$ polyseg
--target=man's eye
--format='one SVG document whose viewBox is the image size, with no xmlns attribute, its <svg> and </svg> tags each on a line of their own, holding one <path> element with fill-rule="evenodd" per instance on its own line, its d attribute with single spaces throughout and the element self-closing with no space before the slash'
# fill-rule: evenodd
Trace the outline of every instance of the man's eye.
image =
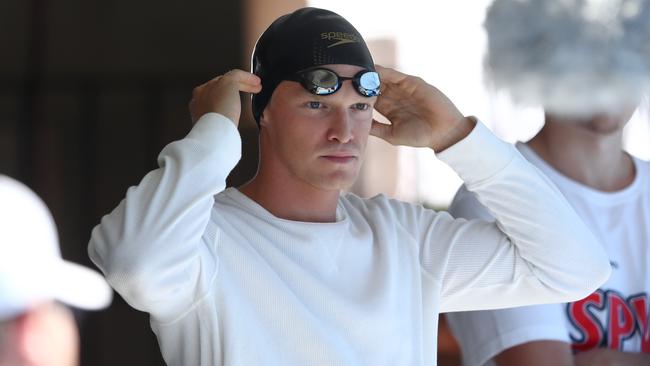
<svg viewBox="0 0 650 366">
<path fill-rule="evenodd" d="M 318 109 L 322 107 L 323 106 L 321 102 L 315 101 L 311 101 L 307 103 L 307 107 L 313 109 Z"/>
<path fill-rule="evenodd" d="M 353 109 L 354 109 L 362 111 L 368 110 L 370 106 L 368 104 L 364 103 L 357 103 L 353 105 Z"/>
</svg>

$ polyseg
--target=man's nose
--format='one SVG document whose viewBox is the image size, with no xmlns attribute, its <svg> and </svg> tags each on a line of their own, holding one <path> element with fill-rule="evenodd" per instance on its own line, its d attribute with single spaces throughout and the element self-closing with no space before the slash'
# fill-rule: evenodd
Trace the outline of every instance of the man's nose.
<svg viewBox="0 0 650 366">
<path fill-rule="evenodd" d="M 335 140 L 341 143 L 347 143 L 353 139 L 353 122 L 347 110 L 339 110 L 336 114 L 332 119 L 328 133 L 328 138 L 331 142 Z"/>
</svg>

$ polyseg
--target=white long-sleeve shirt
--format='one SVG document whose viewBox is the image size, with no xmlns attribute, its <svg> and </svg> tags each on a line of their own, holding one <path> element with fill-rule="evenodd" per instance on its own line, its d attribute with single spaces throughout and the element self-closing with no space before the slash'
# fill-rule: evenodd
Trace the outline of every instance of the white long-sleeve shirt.
<svg viewBox="0 0 650 366">
<path fill-rule="evenodd" d="M 225 179 L 240 157 L 241 141 L 234 123 L 212 112 L 202 117 L 186 137 L 165 147 L 159 157 L 159 168 L 147 174 L 138 186 L 129 188 L 125 200 L 93 230 L 88 254 L 130 305 L 151 315 L 151 325 L 158 338 L 164 359 L 171 365 L 435 365 L 438 312 L 491 308 L 574 300 L 587 295 L 607 279 L 610 270 L 607 256 L 591 244 L 595 240 L 559 192 L 510 145 L 495 138 L 480 122 L 466 138 L 437 155 L 452 167 L 496 218 L 497 222 L 456 220 L 444 213 L 379 196 L 366 200 L 350 194 L 340 196 L 335 223 L 296 222 L 278 218 L 234 188 L 225 189 Z"/>
</svg>

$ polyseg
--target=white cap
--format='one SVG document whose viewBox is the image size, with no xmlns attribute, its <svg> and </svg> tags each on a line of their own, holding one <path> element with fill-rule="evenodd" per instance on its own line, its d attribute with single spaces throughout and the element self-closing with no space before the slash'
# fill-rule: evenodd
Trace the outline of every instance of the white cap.
<svg viewBox="0 0 650 366">
<path fill-rule="evenodd" d="M 12 318 L 39 303 L 50 300 L 57 300 L 72 306 L 84 309 L 99 309 L 109 305 L 112 297 L 112 291 L 102 276 L 95 271 L 71 262 L 64 261 L 61 257 L 57 233 L 54 221 L 44 202 L 32 191 L 20 182 L 6 176 L 0 175 L 0 319 Z"/>
</svg>

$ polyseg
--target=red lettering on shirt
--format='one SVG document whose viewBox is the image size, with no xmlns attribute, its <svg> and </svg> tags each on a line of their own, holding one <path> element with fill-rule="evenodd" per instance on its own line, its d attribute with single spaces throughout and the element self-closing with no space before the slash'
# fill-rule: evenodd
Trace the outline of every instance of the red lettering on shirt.
<svg viewBox="0 0 650 366">
<path fill-rule="evenodd" d="M 592 308 L 601 309 L 605 309 L 605 296 L 600 289 L 581 300 L 568 304 L 568 313 L 571 321 L 580 334 L 580 338 L 576 339 L 572 337 L 572 348 L 577 351 L 582 351 L 597 347 L 600 345 L 604 337 L 602 325 L 599 322 L 597 317 L 592 312 Z"/>
<path fill-rule="evenodd" d="M 650 312 L 647 292 L 629 296 L 627 299 L 615 291 L 598 289 L 596 292 L 579 301 L 567 304 L 566 311 L 573 328 L 570 337 L 574 351 L 579 352 L 599 347 L 607 347 L 619 350 L 625 350 L 624 345 L 631 338 L 640 340 L 640 352 L 650 353 L 650 322 L 649 318 Z"/>
<path fill-rule="evenodd" d="M 616 293 L 611 291 L 607 292 L 608 324 L 608 347 L 613 349 L 622 350 L 623 341 L 629 338 L 634 334 L 636 327 L 634 316 L 631 309 L 623 297 Z"/>
<path fill-rule="evenodd" d="M 630 297 L 628 301 L 635 314 L 636 321 L 638 330 L 641 337 L 641 352 L 650 354 L 650 330 L 648 326 L 649 322 L 648 315 L 648 301 L 646 294 L 641 294 Z"/>
</svg>

